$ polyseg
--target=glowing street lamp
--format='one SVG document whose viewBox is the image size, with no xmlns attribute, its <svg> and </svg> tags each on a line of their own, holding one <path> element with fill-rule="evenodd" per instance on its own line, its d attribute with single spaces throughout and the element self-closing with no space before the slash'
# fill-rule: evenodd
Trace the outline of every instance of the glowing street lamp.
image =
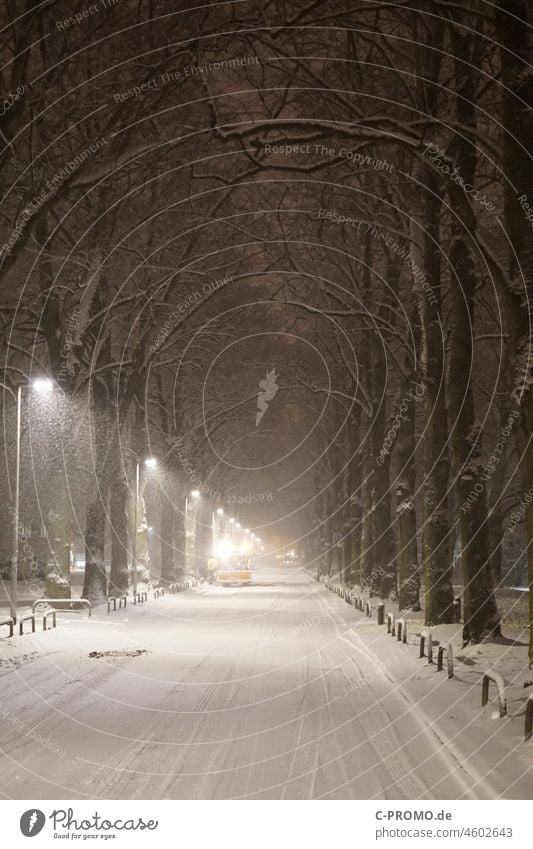
<svg viewBox="0 0 533 849">
<path fill-rule="evenodd" d="M 48 378 L 38 378 L 33 381 L 32 386 L 40 395 L 45 395 L 52 391 L 53 387 L 53 381 Z"/>
<path fill-rule="evenodd" d="M 233 545 L 231 539 L 224 538 L 214 542 L 213 548 L 213 554 L 216 559 L 224 561 L 229 559 L 233 553 Z"/>
</svg>

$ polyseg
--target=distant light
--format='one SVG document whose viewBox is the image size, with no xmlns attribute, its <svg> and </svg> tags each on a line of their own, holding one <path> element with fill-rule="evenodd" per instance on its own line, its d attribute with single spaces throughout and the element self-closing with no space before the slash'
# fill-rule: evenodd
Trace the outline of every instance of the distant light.
<svg viewBox="0 0 533 849">
<path fill-rule="evenodd" d="M 223 515 L 224 513 L 223 507 L 222 509 L 221 507 L 216 509 L 218 510 L 216 511 L 218 515 Z"/>
<path fill-rule="evenodd" d="M 200 491 L 196 489 L 191 491 L 191 497 L 195 499 L 199 499 L 200 497 Z"/>
<path fill-rule="evenodd" d="M 229 523 L 231 524 L 235 524 L 235 520 L 232 516 L 230 519 L 229 517 Z"/>
<path fill-rule="evenodd" d="M 246 534 L 249 534 L 250 533 L 250 529 L 248 528 L 246 528 L 245 531 Z"/>
<path fill-rule="evenodd" d="M 157 459 L 153 457 L 148 457 L 150 458 L 145 459 L 145 465 L 149 468 L 154 468 L 156 467 L 158 463 Z"/>
<path fill-rule="evenodd" d="M 148 526 L 147 530 L 149 531 L 147 532 L 151 532 L 153 531 L 153 527 L 152 526 Z"/>
<path fill-rule="evenodd" d="M 231 540 L 227 539 L 223 539 L 216 542 L 213 547 L 213 551 L 214 555 L 217 559 L 224 560 L 229 559 L 232 555 L 234 550 Z"/>
<path fill-rule="evenodd" d="M 239 529 L 240 531 L 241 527 L 240 523 L 236 523 L 236 529 Z"/>
<path fill-rule="evenodd" d="M 35 390 L 40 394 L 45 394 L 49 392 L 53 389 L 53 380 L 46 378 L 38 378 L 33 381 L 32 385 Z"/>
</svg>

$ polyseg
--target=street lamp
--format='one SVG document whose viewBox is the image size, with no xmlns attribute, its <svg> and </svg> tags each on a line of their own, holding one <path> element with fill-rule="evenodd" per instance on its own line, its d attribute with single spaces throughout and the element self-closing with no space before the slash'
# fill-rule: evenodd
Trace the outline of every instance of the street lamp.
<svg viewBox="0 0 533 849">
<path fill-rule="evenodd" d="M 140 461 L 136 457 L 136 485 L 134 511 L 134 524 L 132 546 L 132 573 L 133 595 L 135 597 L 137 590 L 137 545 L 138 523 L 138 512 L 139 500 L 141 496 L 140 473 Z M 158 463 L 157 459 L 153 457 L 145 458 L 144 465 L 150 469 L 154 469 Z"/>
<path fill-rule="evenodd" d="M 20 482 L 20 455 L 21 433 L 22 385 L 18 385 L 16 398 L 17 404 L 16 435 L 16 463 L 14 509 L 12 543 L 12 552 L 10 582 L 10 614 L 13 621 L 17 623 L 18 593 L 18 586 L 19 522 Z M 47 378 L 37 378 L 30 385 L 38 394 L 45 395 L 53 389 L 53 381 Z"/>
</svg>

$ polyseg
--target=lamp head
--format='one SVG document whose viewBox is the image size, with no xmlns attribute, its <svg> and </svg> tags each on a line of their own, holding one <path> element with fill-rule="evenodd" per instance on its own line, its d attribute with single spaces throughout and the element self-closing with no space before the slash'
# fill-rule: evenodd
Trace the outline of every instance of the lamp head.
<svg viewBox="0 0 533 849">
<path fill-rule="evenodd" d="M 32 386 L 38 393 L 43 395 L 48 393 L 52 391 L 53 387 L 53 381 L 48 378 L 37 378 L 32 382 Z"/>
</svg>

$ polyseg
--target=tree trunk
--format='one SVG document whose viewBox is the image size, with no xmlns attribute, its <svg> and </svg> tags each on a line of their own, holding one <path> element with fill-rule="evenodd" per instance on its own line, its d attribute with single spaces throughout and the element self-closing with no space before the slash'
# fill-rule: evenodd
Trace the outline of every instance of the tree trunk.
<svg viewBox="0 0 533 849">
<path fill-rule="evenodd" d="M 166 585 L 173 583 L 178 579 L 175 556 L 175 522 L 176 512 L 174 506 L 166 494 L 162 491 L 161 498 L 161 568 L 160 583 Z"/>
<path fill-rule="evenodd" d="M 182 497 L 181 502 L 174 511 L 174 557 L 176 580 L 178 580 L 184 576 L 185 572 L 186 551 L 185 520 L 185 499 Z"/>
<path fill-rule="evenodd" d="M 107 497 L 109 486 L 109 456 L 112 451 L 113 441 L 109 443 L 109 420 L 102 399 L 105 394 L 101 386 L 96 385 L 91 392 L 91 406 L 94 424 L 93 432 L 95 465 L 94 474 L 94 495 L 87 508 L 85 540 L 85 570 L 83 588 L 83 596 L 93 603 L 101 603 L 107 595 L 107 580 L 104 557 L 105 535 L 107 507 Z M 94 396 L 98 395 L 99 404 Z"/>
<path fill-rule="evenodd" d="M 531 360 L 531 337 L 533 290 L 533 231 L 525 204 L 533 207 L 533 164 L 531 159 L 530 146 L 533 135 L 533 78 L 530 71 L 533 58 L 531 38 L 532 10 L 528 0 L 503 0 L 495 10 L 495 19 L 501 50 L 503 113 L 503 162 L 505 205 L 505 230 L 512 246 L 509 254 L 511 285 L 506 287 L 503 292 L 510 336 L 509 345 L 513 382 L 512 401 L 518 417 L 515 428 L 515 438 L 520 457 L 520 470 L 525 508 L 527 540 L 530 633 L 529 642 L 529 661 L 533 665 L 533 498 L 533 452 L 531 445 L 533 430 L 533 368 Z"/>
<path fill-rule="evenodd" d="M 451 275 L 451 318 L 450 362 L 448 380 L 449 422 L 454 456 L 456 491 L 459 504 L 459 517 L 464 603 L 463 641 L 476 643 L 487 637 L 500 634 L 500 623 L 492 583 L 487 516 L 487 494 L 485 485 L 479 482 L 479 474 L 483 467 L 482 460 L 481 430 L 477 422 L 472 377 L 475 372 L 474 349 L 475 305 L 478 276 L 468 233 L 475 232 L 474 212 L 469 220 L 464 220 L 464 213 L 454 202 L 455 193 L 451 193 L 451 238 L 450 253 Z M 477 69 L 468 63 L 471 59 L 472 35 L 451 24 L 451 40 L 455 60 L 456 110 L 458 123 L 474 130 L 476 125 L 476 83 Z M 476 166 L 476 150 L 464 133 L 455 135 L 450 149 L 457 169 L 468 185 L 474 185 Z M 473 487 L 478 482 L 481 489 L 472 497 Z"/>
<path fill-rule="evenodd" d="M 107 580 L 104 557 L 104 540 L 106 517 L 106 506 L 103 500 L 97 496 L 88 506 L 87 510 L 85 540 L 85 558 L 86 562 L 82 596 L 93 603 L 102 603 L 107 595 Z"/>
<path fill-rule="evenodd" d="M 361 585 L 364 590 L 372 591 L 376 581 L 375 562 L 373 509 L 373 470 L 371 446 L 369 437 L 364 446 L 362 496 L 363 513 L 361 539 Z"/>
<path fill-rule="evenodd" d="M 416 481 L 415 452 L 415 434 L 416 404 L 423 402 L 423 384 L 416 384 L 406 378 L 401 382 L 400 403 L 396 408 L 400 423 L 394 447 L 398 476 L 395 493 L 398 536 L 398 584 L 399 606 L 401 610 L 420 611 L 420 567 L 418 559 L 417 527 L 415 503 Z M 404 398 L 410 400 L 405 402 L 408 409 L 402 416 L 401 406 Z"/>
<path fill-rule="evenodd" d="M 440 317 L 441 303 L 440 288 L 441 282 L 440 229 L 441 201 L 439 195 L 439 180 L 424 166 L 420 166 L 419 177 L 427 189 L 423 200 L 422 223 L 414 224 L 411 248 L 412 261 L 424 272 L 429 288 L 419 287 L 417 292 L 422 336 L 421 341 L 421 362 L 425 392 L 424 469 L 424 510 L 423 549 L 425 617 L 427 625 L 453 622 L 453 603 L 452 570 L 448 550 L 449 529 L 447 499 L 449 461 L 447 452 L 448 438 L 444 383 L 443 330 Z"/>
<path fill-rule="evenodd" d="M 71 598 L 70 567 L 71 537 L 72 526 L 71 513 L 71 505 L 64 473 L 61 471 L 53 476 L 50 488 L 51 505 L 48 513 L 47 534 L 49 552 L 46 565 L 45 595 L 50 598 Z"/>
<path fill-rule="evenodd" d="M 128 493 L 128 487 L 126 477 L 120 470 L 111 479 L 110 490 L 111 547 L 110 594 L 117 595 L 127 593 L 129 588 L 128 559 L 129 544 L 127 511 Z"/>
</svg>

